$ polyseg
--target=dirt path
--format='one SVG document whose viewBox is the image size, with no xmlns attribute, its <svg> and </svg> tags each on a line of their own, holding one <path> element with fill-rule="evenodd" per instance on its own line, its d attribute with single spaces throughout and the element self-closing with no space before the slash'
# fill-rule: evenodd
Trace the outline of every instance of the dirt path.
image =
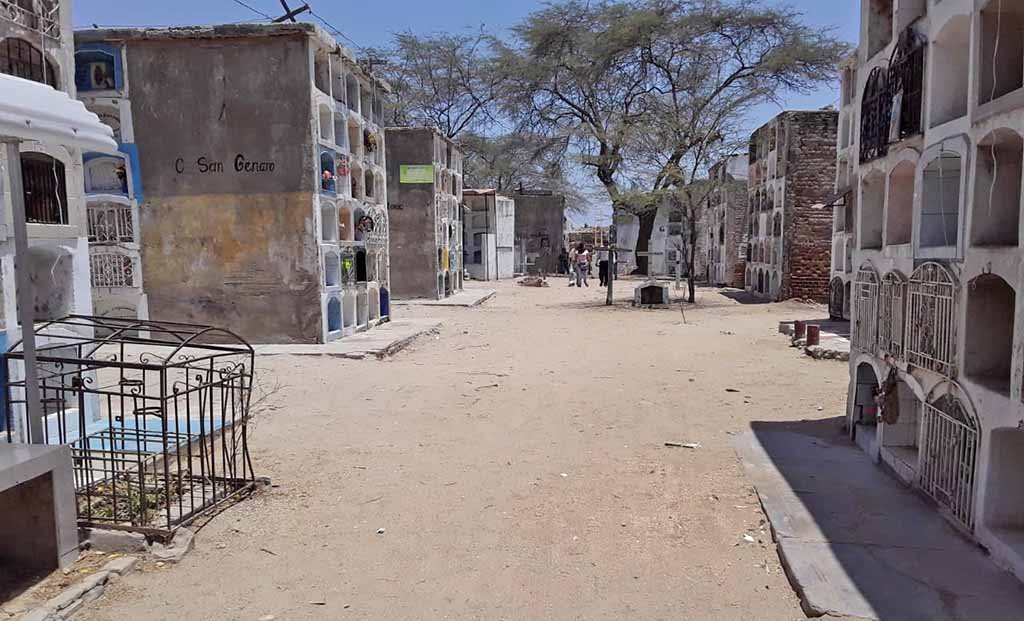
<svg viewBox="0 0 1024 621">
<path fill-rule="evenodd" d="M 255 425 L 253 457 L 258 471 L 271 477 L 277 487 L 220 515 L 197 534 L 197 548 L 181 565 L 138 573 L 111 587 L 106 596 L 81 614 L 82 619 L 344 619 L 795 619 L 803 616 L 783 574 L 760 509 L 729 444 L 730 432 L 746 429 L 751 420 L 796 420 L 840 414 L 846 386 L 846 365 L 803 357 L 777 334 L 777 321 L 823 314 L 802 304 L 742 305 L 711 290 L 701 290 L 702 307 L 688 311 L 685 326 L 678 310 L 650 311 L 602 307 L 603 290 L 567 288 L 560 279 L 544 290 L 502 284 L 498 296 L 477 309 L 402 308 L 407 315 L 444 317 L 442 333 L 387 361 L 346 361 L 323 358 L 260 358 L 260 372 L 284 385 Z M 698 449 L 664 447 L 665 441 L 700 442 Z"/>
</svg>

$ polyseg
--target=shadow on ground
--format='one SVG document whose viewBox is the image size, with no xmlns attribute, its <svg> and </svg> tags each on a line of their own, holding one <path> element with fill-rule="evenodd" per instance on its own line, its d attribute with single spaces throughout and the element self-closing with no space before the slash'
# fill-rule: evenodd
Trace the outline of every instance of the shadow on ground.
<svg viewBox="0 0 1024 621">
<path fill-rule="evenodd" d="M 771 301 L 757 296 L 745 290 L 739 289 L 727 289 L 718 290 L 720 294 L 741 304 L 752 305 L 767 304 L 771 304 Z"/>
<path fill-rule="evenodd" d="M 751 431 L 735 437 L 737 452 L 771 522 L 782 562 L 807 614 L 814 616 L 829 615 L 873 619 L 1020 619 L 1024 610 L 1024 585 L 997 567 L 978 546 L 959 533 L 920 495 L 896 481 L 847 440 L 842 431 L 843 417 L 823 420 L 751 423 Z"/>
</svg>

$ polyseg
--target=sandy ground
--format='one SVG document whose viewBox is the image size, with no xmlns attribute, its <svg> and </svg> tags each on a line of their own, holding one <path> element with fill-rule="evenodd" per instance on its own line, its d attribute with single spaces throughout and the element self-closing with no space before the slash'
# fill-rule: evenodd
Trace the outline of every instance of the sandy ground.
<svg viewBox="0 0 1024 621">
<path fill-rule="evenodd" d="M 497 296 L 478 309 L 401 308 L 405 316 L 444 318 L 442 332 L 385 361 L 348 361 L 325 358 L 279 357 L 258 359 L 264 384 L 281 382 L 270 410 L 261 411 L 253 432 L 253 456 L 258 472 L 273 478 L 274 488 L 219 515 L 199 532 L 195 551 L 181 564 L 135 574 L 114 585 L 78 618 L 93 620 L 156 619 L 722 619 L 792 620 L 804 617 L 779 564 L 763 514 L 730 446 L 730 436 L 756 420 L 820 419 L 841 414 L 846 388 L 846 364 L 813 360 L 790 348 L 776 330 L 780 319 L 821 318 L 822 309 L 801 304 L 742 304 L 711 289 L 700 290 L 700 307 L 688 309 L 685 325 L 679 311 L 603 307 L 604 290 L 568 288 L 560 279 L 547 289 L 501 285 Z M 665 447 L 665 441 L 701 443 L 697 449 Z M 619 282 L 624 298 L 634 284 Z"/>
</svg>

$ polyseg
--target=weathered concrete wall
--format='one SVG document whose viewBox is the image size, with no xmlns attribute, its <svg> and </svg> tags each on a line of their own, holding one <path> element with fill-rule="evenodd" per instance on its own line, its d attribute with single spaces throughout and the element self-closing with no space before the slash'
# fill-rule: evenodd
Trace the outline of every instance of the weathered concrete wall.
<svg viewBox="0 0 1024 621">
<path fill-rule="evenodd" d="M 255 342 L 316 342 L 320 337 L 319 265 L 312 205 L 316 167 L 312 145 L 309 50 L 305 35 L 214 39 L 132 40 L 127 43 L 128 74 L 132 76 L 132 109 L 148 203 L 141 212 L 141 253 L 151 314 L 156 319 L 210 323 L 228 328 Z"/>
<path fill-rule="evenodd" d="M 786 155 L 787 177 L 785 202 L 784 231 L 785 256 L 781 298 L 812 299 L 821 302 L 828 302 L 831 252 L 832 222 L 832 208 L 819 206 L 831 192 L 835 178 L 838 113 L 834 111 L 787 113 L 786 118 L 788 141 Z"/>
<path fill-rule="evenodd" d="M 562 244 L 564 228 L 565 197 L 560 195 L 519 193 L 511 195 L 515 202 L 515 250 L 518 258 L 523 251 L 535 264 L 534 270 L 550 273 L 557 273 L 558 265 L 558 257 Z"/>
<path fill-rule="evenodd" d="M 434 131 L 427 128 L 386 129 L 389 224 L 392 296 L 396 299 L 419 298 L 423 297 L 434 298 L 438 296 L 437 276 L 440 266 L 438 262 L 435 202 L 436 184 L 400 184 L 400 166 L 405 165 L 434 165 Z"/>
</svg>

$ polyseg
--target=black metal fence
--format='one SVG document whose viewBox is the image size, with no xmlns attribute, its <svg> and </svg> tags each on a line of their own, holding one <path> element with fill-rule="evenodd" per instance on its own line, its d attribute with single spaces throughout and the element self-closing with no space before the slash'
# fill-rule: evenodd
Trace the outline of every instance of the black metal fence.
<svg viewBox="0 0 1024 621">
<path fill-rule="evenodd" d="M 71 445 L 79 525 L 127 529 L 165 538 L 203 514 L 252 489 L 255 483 L 247 436 L 253 380 L 254 351 L 249 344 L 229 331 L 211 327 L 175 323 L 75 316 L 36 326 L 38 383 L 44 418 L 35 428 L 40 437 L 33 438 L 25 407 L 24 355 L 18 342 L 6 355 L 6 441 Z"/>
</svg>

